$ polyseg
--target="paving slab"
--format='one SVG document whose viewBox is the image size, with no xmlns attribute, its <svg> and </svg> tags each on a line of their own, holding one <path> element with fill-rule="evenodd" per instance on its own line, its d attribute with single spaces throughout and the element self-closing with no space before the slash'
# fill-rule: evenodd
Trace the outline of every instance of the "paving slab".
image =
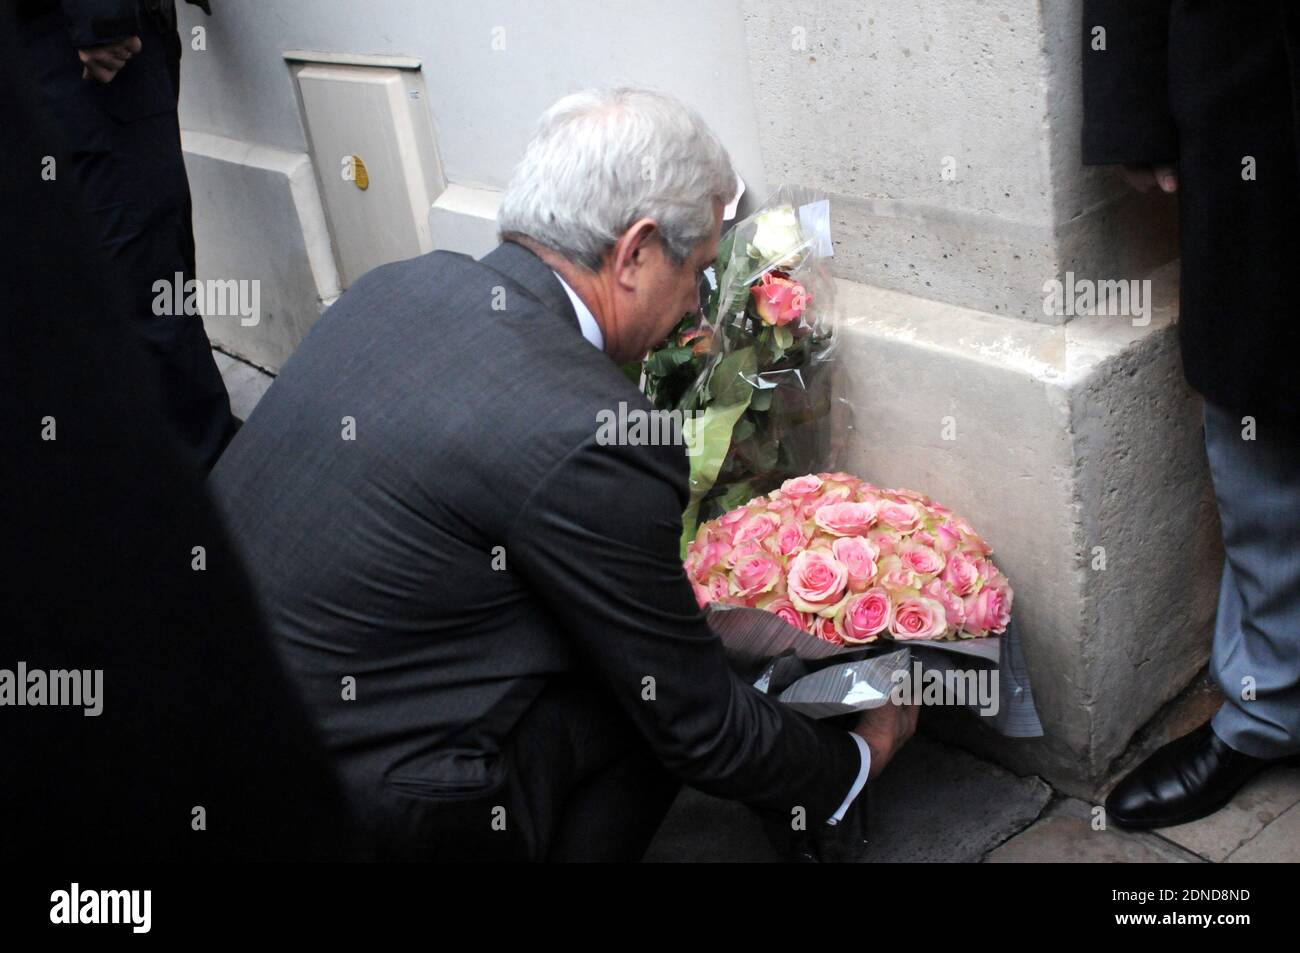
<svg viewBox="0 0 1300 953">
<path fill-rule="evenodd" d="M 1051 790 L 1038 778 L 1021 778 L 957 749 L 920 737 L 913 739 L 871 788 L 870 823 L 872 838 L 866 862 L 977 862 L 991 849 L 1034 821 L 1051 798 Z M 651 862 L 774 862 L 782 859 L 765 836 L 760 818 L 747 808 L 688 789 L 678 798 L 645 858 Z"/>
<path fill-rule="evenodd" d="M 1300 863 L 1300 803 L 1293 806 L 1278 818 L 1270 823 L 1258 834 L 1228 856 L 1228 863 L 1250 862 L 1255 863 Z"/>
<path fill-rule="evenodd" d="M 232 357 L 213 348 L 213 355 L 229 394 L 233 414 L 241 421 L 246 420 L 258 402 L 274 380 L 274 376 L 253 365 Z"/>
<path fill-rule="evenodd" d="M 1020 777 L 951 746 L 925 738 L 914 738 L 873 785 L 870 819 L 874 840 L 866 859 L 875 862 L 978 862 L 987 852 L 1033 822 L 1051 800 L 1051 788 L 1037 777 Z"/>
<path fill-rule="evenodd" d="M 1215 814 L 1192 823 L 1160 829 L 1157 835 L 1214 862 L 1222 862 L 1253 840 L 1300 802 L 1300 768 L 1278 767 L 1269 770 L 1254 779 L 1240 791 L 1230 804 Z M 1293 849 L 1300 854 L 1300 839 Z M 1262 844 L 1257 850 L 1266 849 Z"/>
<path fill-rule="evenodd" d="M 1040 820 L 991 852 L 985 860 L 990 863 L 1172 863 L 1201 862 L 1198 857 L 1148 833 L 1123 831 L 1113 826 L 1100 830 L 1093 826 L 1094 806 L 1071 797 L 1053 804 Z"/>
</svg>

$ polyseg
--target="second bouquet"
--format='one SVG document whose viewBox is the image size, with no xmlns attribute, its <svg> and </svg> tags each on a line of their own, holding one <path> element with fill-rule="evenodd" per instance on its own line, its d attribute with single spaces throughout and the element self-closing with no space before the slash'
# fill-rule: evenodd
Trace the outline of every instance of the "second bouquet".
<svg viewBox="0 0 1300 953">
<path fill-rule="evenodd" d="M 722 239 L 703 313 L 686 316 L 666 342 L 648 356 L 644 366 L 645 391 L 657 408 L 685 412 L 685 437 L 690 446 L 690 502 L 683 516 L 682 554 L 701 522 L 717 517 L 833 456 L 828 446 L 835 429 L 825 424 L 833 406 L 828 368 L 834 344 L 833 308 L 834 284 L 826 265 L 831 253 L 828 200 L 783 188 L 761 209 L 735 225 Z"/>
</svg>

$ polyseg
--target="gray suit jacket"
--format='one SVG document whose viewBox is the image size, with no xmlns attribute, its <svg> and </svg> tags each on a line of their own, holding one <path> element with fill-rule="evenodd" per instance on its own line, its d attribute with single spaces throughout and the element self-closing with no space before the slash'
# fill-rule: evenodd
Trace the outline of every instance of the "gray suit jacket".
<svg viewBox="0 0 1300 953">
<path fill-rule="evenodd" d="M 833 814 L 861 767 L 857 746 L 848 733 L 796 715 L 736 678 L 697 606 L 677 554 L 688 469 L 680 446 L 601 446 L 597 439 L 599 412 L 651 407 L 612 361 L 582 338 L 571 304 L 551 270 L 525 247 L 507 242 L 479 262 L 443 251 L 382 267 L 363 276 L 317 323 L 220 461 L 211 482 L 260 594 L 269 625 L 352 791 L 364 807 L 392 784 L 440 798 L 478 794 L 502 780 L 501 743 L 551 676 L 580 669 L 605 688 L 672 772 L 705 791 L 783 813 L 802 805 L 812 825 Z M 645 677 L 654 677 L 656 701 L 643 700 Z M 342 698 L 346 676 L 355 678 L 355 701 Z M 352 420 L 356 439 L 343 439 Z"/>
</svg>

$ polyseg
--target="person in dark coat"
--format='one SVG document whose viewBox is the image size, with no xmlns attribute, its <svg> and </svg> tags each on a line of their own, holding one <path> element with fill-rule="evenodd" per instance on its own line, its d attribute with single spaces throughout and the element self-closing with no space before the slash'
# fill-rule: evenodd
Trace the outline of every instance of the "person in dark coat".
<svg viewBox="0 0 1300 953">
<path fill-rule="evenodd" d="M 689 470 L 682 445 L 603 435 L 602 420 L 650 413 L 651 405 L 620 369 L 659 342 L 698 301 L 700 273 L 715 259 L 723 207 L 736 185 L 725 151 L 697 115 L 670 98 L 635 89 L 577 93 L 553 105 L 514 176 L 498 217 L 504 243 L 479 261 L 443 251 L 384 266 L 364 275 L 326 312 L 281 371 L 209 480 L 260 591 L 276 641 L 323 730 L 356 805 L 386 856 L 439 859 L 628 860 L 640 857 L 683 780 L 715 795 L 745 801 L 788 827 L 834 837 L 861 813 L 865 785 L 915 727 L 915 708 L 886 704 L 846 731 L 793 713 L 734 674 L 699 608 L 677 552 Z"/>
<path fill-rule="evenodd" d="M 54 159 L 52 189 L 65 182 L 76 189 L 97 230 L 101 248 L 127 294 L 135 319 L 125 331 L 142 341 L 150 357 L 149 370 L 161 385 L 166 426 L 187 460 L 205 473 L 211 468 L 236 427 L 227 395 L 199 314 L 155 314 L 156 282 L 187 282 L 196 276 L 189 187 L 181 147 L 177 111 L 180 51 L 173 0 L 20 0 L 18 43 L 24 69 L 34 78 L 44 113 L 50 118 L 45 153 Z"/>
<path fill-rule="evenodd" d="M 314 730 L 266 636 L 246 572 L 229 542 L 200 478 L 168 434 L 153 358 L 125 328 L 136 319 L 92 217 L 73 190 L 42 180 L 39 174 L 52 131 L 35 78 L 20 69 L 13 9 L 0 8 L 0 123 L 5 174 L 0 180 L 0 233 L 7 254 L 0 258 L 0 440 L 0 524 L 3 528 L 4 596 L 0 606 L 0 857 L 26 871 L 128 862 L 357 859 L 368 856 Z M 81 704 L 54 704 L 45 674 L 76 673 Z"/>
<path fill-rule="evenodd" d="M 1131 184 L 1178 194 L 1181 225 L 1181 308 L 1178 329 L 1185 378 L 1204 398 L 1205 441 L 1223 529 L 1225 556 L 1210 670 L 1227 698 L 1210 723 L 1160 749 L 1120 783 L 1107 799 L 1107 814 L 1124 827 L 1148 828 L 1183 823 L 1219 810 L 1255 773 L 1300 753 L 1300 376 L 1294 368 L 1300 340 L 1292 272 L 1300 263 L 1300 181 L 1297 147 L 1300 113 L 1300 9 L 1285 0 L 1087 0 L 1083 20 L 1084 103 L 1083 158 L 1087 164 L 1120 164 Z"/>
</svg>

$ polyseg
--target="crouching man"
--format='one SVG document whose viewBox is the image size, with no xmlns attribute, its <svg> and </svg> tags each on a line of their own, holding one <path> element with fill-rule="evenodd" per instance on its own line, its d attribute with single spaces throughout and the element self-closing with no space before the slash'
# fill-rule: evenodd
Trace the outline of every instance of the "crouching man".
<svg viewBox="0 0 1300 953">
<path fill-rule="evenodd" d="M 501 245 L 480 261 L 442 251 L 379 268 L 362 277 L 316 324 L 223 457 L 213 486 L 261 596 L 270 627 L 381 853 L 394 858 L 608 860 L 640 857 L 682 782 L 820 831 L 864 806 L 863 788 L 914 730 L 916 709 L 886 705 L 846 732 L 789 711 L 734 676 L 697 606 L 677 553 L 689 471 L 681 445 L 616 445 L 597 438 L 601 422 L 622 406 L 651 410 L 619 366 L 643 355 L 698 305 L 699 277 L 716 255 L 723 208 L 736 186 L 727 152 L 695 113 L 665 95 L 626 89 L 573 94 L 549 109 L 514 176 L 500 210 Z"/>
</svg>

